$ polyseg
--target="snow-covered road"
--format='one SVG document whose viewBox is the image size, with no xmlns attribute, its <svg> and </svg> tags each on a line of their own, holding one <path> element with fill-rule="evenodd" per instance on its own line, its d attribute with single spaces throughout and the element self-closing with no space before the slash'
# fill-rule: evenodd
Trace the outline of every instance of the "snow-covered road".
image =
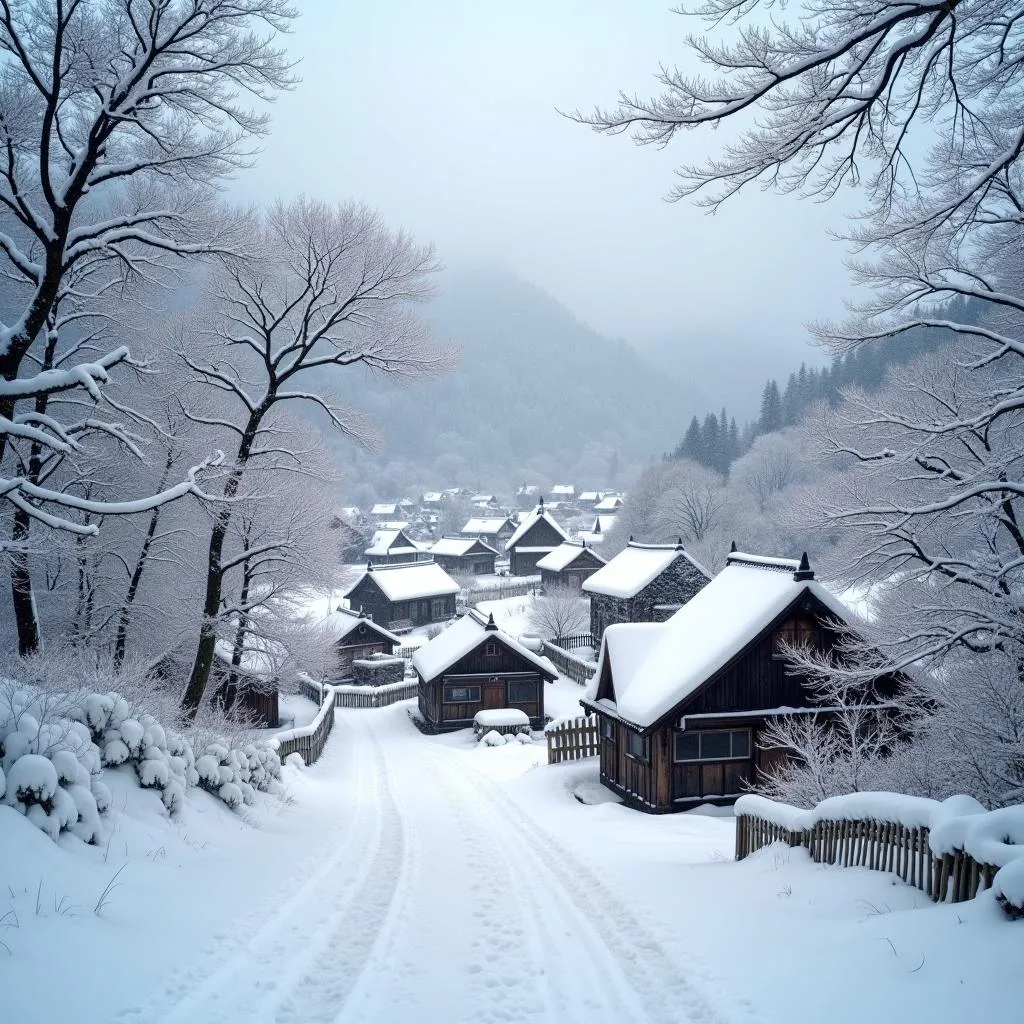
<svg viewBox="0 0 1024 1024">
<path fill-rule="evenodd" d="M 335 784 L 322 807 L 323 832 L 303 863 L 283 866 L 279 882 L 257 910 L 229 923 L 190 965 L 179 964 L 146 1005 L 132 1007 L 117 1016 L 122 1024 L 208 1022 L 223 1024 L 326 1022 L 485 1022 L 535 1021 L 681 1024 L 721 1020 L 647 927 L 601 881 L 495 783 L 472 768 L 463 754 L 417 735 L 400 709 L 341 715 L 326 758 L 315 770 L 328 773 Z"/>
</svg>

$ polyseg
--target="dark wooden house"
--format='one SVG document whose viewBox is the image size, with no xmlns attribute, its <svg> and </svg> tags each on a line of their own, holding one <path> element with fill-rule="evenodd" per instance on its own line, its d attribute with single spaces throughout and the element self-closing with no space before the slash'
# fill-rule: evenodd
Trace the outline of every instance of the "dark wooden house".
<svg viewBox="0 0 1024 1024">
<path fill-rule="evenodd" d="M 539 560 L 537 566 L 541 573 L 541 582 L 545 588 L 568 586 L 580 591 L 582 583 L 607 563 L 585 542 L 567 541 Z"/>
<path fill-rule="evenodd" d="M 834 646 L 852 613 L 814 579 L 806 560 L 772 559 L 733 553 L 725 569 L 665 623 L 613 624 L 605 633 L 593 688 L 580 703 L 599 717 L 601 782 L 630 804 L 649 813 L 685 810 L 701 803 L 731 804 L 781 752 L 760 748 L 758 738 L 768 721 L 782 714 L 829 714 L 813 702 L 804 677 L 790 670 L 785 648 L 806 645 L 822 652 Z M 886 676 L 875 685 L 880 704 L 893 695 L 897 682 Z"/>
<path fill-rule="evenodd" d="M 428 729 L 435 732 L 451 731 L 471 726 L 475 715 L 481 710 L 516 709 L 526 712 L 532 728 L 541 729 L 544 723 L 544 683 L 555 680 L 556 672 L 550 663 L 498 628 L 491 617 L 485 619 L 479 612 L 471 611 L 415 653 L 413 663 L 419 679 L 419 711 Z"/>
<path fill-rule="evenodd" d="M 460 535 L 466 538 L 475 538 L 483 541 L 498 550 L 502 549 L 505 543 L 514 533 L 518 525 L 516 521 L 510 516 L 471 517 L 460 530 Z"/>
<path fill-rule="evenodd" d="M 541 498 L 536 508 L 524 517 L 516 530 L 504 545 L 510 558 L 509 571 L 511 575 L 530 575 L 538 573 L 537 563 L 541 558 L 550 553 L 569 538 L 550 514 Z"/>
<path fill-rule="evenodd" d="M 285 661 L 284 652 L 266 650 L 252 646 L 244 647 L 237 657 L 231 644 L 219 641 L 215 646 L 211 670 L 212 698 L 226 710 L 239 713 L 256 728 L 276 728 L 280 725 L 279 704 L 279 671 Z"/>
<path fill-rule="evenodd" d="M 674 545 L 640 544 L 631 539 L 627 546 L 584 582 L 581 589 L 591 597 L 591 633 L 596 641 L 602 637 L 606 628 L 612 624 L 665 621 L 707 584 L 710 575 L 685 551 L 681 541 Z"/>
<path fill-rule="evenodd" d="M 334 654 L 332 670 L 327 682 L 350 682 L 353 677 L 353 661 L 377 654 L 392 655 L 401 642 L 400 638 L 364 615 L 346 608 L 339 608 L 328 616 L 324 625 Z"/>
<path fill-rule="evenodd" d="M 429 550 L 435 561 L 450 573 L 460 573 L 474 575 L 493 575 L 495 571 L 495 561 L 498 553 L 496 549 L 478 538 L 445 536 L 434 543 Z"/>
<path fill-rule="evenodd" d="M 382 528 L 374 531 L 370 544 L 365 550 L 364 555 L 367 561 L 375 565 L 411 562 L 419 560 L 423 553 L 406 533 L 404 529 L 388 529 Z"/>
<path fill-rule="evenodd" d="M 390 631 L 400 631 L 436 622 L 444 622 L 456 615 L 456 596 L 461 587 L 433 560 L 389 565 L 367 566 L 367 571 L 345 595 L 351 608 L 359 610 Z"/>
</svg>

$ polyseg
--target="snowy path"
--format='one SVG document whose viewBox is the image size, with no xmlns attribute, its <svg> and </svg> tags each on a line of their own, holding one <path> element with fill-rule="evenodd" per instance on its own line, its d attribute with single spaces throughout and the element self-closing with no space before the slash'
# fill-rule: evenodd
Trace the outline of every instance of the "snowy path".
<svg viewBox="0 0 1024 1024">
<path fill-rule="evenodd" d="M 466 758 L 413 732 L 400 709 L 343 714 L 319 770 L 337 780 L 333 806 L 323 822 L 322 842 L 302 864 L 283 866 L 277 886 L 246 919 L 230 922 L 191 967 L 180 969 L 155 993 L 152 1003 L 122 1012 L 116 1019 L 123 1024 L 206 1022 L 213 1024 L 328 1022 L 371 1024 L 544 1021 L 631 1024 L 680 1024 L 721 1020 L 687 978 L 685 967 L 671 960 L 641 923 L 592 873 L 488 779 L 466 765 Z"/>
</svg>

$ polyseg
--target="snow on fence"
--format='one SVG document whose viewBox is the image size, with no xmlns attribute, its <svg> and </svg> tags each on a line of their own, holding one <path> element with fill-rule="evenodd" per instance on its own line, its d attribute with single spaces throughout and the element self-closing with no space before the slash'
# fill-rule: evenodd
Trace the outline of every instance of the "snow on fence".
<svg viewBox="0 0 1024 1024">
<path fill-rule="evenodd" d="M 585 633 L 568 636 L 554 637 L 551 641 L 553 644 L 565 651 L 570 651 L 585 648 L 593 649 L 597 646 L 594 642 L 594 637 L 589 633 Z"/>
<path fill-rule="evenodd" d="M 572 679 L 581 685 L 585 685 L 589 682 L 597 668 L 596 663 L 582 659 L 561 648 L 551 641 L 543 641 L 543 648 L 545 656 L 554 664 L 561 674 Z"/>
<path fill-rule="evenodd" d="M 598 720 L 596 714 L 572 719 L 557 720 L 548 724 L 545 728 L 548 748 L 548 763 L 553 764 L 599 755 L 599 743 Z"/>
<path fill-rule="evenodd" d="M 736 802 L 736 860 L 776 842 L 807 849 L 813 861 L 893 872 L 937 902 L 962 902 L 995 885 L 997 898 L 1011 916 L 1024 916 L 1024 804 L 988 812 L 971 797 L 956 796 L 942 802 L 890 793 L 858 793 L 827 799 L 808 811 L 745 794 Z"/>
<path fill-rule="evenodd" d="M 404 659 L 411 659 L 420 648 L 420 646 L 412 645 L 414 646 L 400 646 L 395 648 L 393 656 Z"/>
<path fill-rule="evenodd" d="M 502 600 L 508 598 L 529 596 L 536 593 L 539 586 L 539 577 L 529 577 L 523 580 L 512 582 L 500 581 L 493 586 L 473 587 L 465 592 L 466 605 L 472 606 L 481 601 Z"/>
<path fill-rule="evenodd" d="M 313 701 L 319 702 L 323 691 L 328 688 L 334 692 L 335 707 L 356 708 L 384 707 L 400 701 L 416 697 L 418 690 L 418 682 L 405 680 L 379 686 L 361 686 L 346 684 L 335 684 L 328 687 L 309 678 L 300 679 L 299 691 Z"/>
<path fill-rule="evenodd" d="M 299 753 L 307 766 L 313 763 L 321 756 L 328 737 L 334 726 L 334 689 L 327 685 L 324 689 L 319 712 L 310 724 L 306 726 L 281 732 L 272 737 L 271 744 L 276 750 L 282 762 L 292 753 Z"/>
</svg>

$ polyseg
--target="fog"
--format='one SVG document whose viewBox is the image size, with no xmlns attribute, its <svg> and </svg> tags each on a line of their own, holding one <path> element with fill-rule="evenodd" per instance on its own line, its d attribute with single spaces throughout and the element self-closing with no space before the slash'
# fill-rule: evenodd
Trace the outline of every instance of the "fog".
<svg viewBox="0 0 1024 1024">
<path fill-rule="evenodd" d="M 687 60 L 683 37 L 699 25 L 670 12 L 665 0 L 530 0 L 507 6 L 468 0 L 382 0 L 361 4 L 317 0 L 301 4 L 303 13 L 287 43 L 303 82 L 275 105 L 273 131 L 257 164 L 232 184 L 237 196 L 262 199 L 304 192 L 328 198 L 357 198 L 380 208 L 388 220 L 435 242 L 446 264 L 499 263 L 549 292 L 593 329 L 648 350 L 672 340 L 675 365 L 700 377 L 703 390 L 713 403 L 735 397 L 732 385 L 742 379 L 743 405 L 766 375 L 784 375 L 802 360 L 822 361 L 802 325 L 817 316 L 841 314 L 841 297 L 848 292 L 843 246 L 828 235 L 843 225 L 843 207 L 751 190 L 712 217 L 689 203 L 666 203 L 678 163 L 699 159 L 725 138 L 721 132 L 689 133 L 663 151 L 592 133 L 557 112 L 613 103 L 618 90 L 652 93 L 657 63 Z"/>
</svg>

